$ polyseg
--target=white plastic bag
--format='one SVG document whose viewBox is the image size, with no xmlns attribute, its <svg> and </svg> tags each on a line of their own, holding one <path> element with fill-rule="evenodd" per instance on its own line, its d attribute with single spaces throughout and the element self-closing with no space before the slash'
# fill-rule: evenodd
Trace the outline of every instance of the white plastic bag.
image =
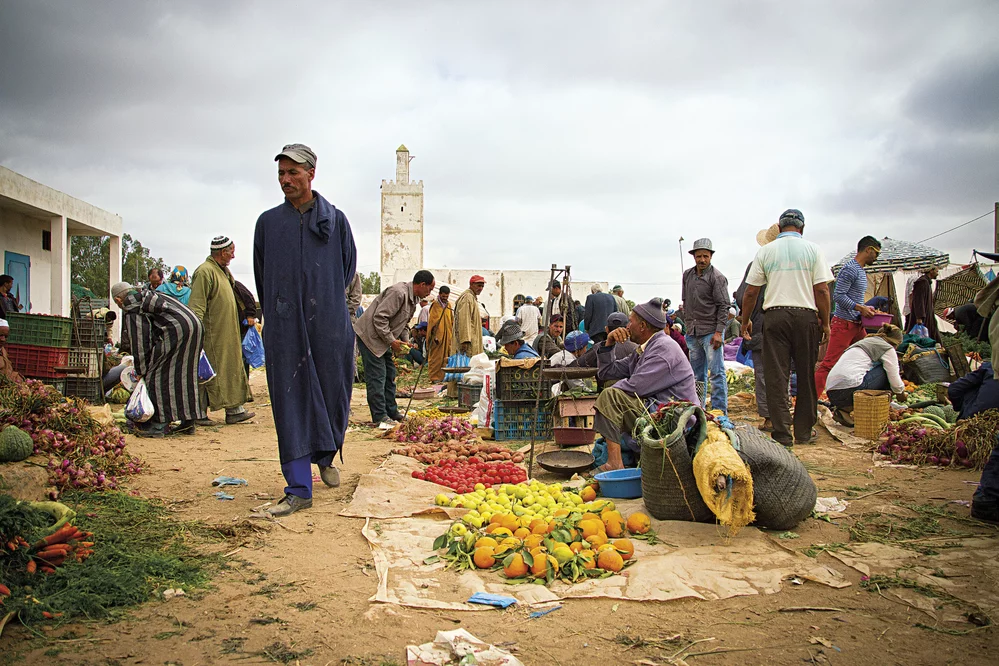
<svg viewBox="0 0 999 666">
<path fill-rule="evenodd" d="M 495 392 L 494 386 L 495 382 L 495 369 L 490 369 L 484 375 L 482 388 L 480 392 L 480 398 L 474 413 L 479 427 L 492 427 Z"/>
<path fill-rule="evenodd" d="M 481 353 L 471 357 L 469 364 L 470 370 L 464 376 L 462 382 L 466 384 L 477 385 L 482 385 L 485 374 L 495 369 L 495 362 L 489 359 L 485 353 Z"/>
<path fill-rule="evenodd" d="M 151 419 L 154 414 L 155 410 L 147 391 L 144 379 L 139 379 L 125 408 L 125 414 L 127 418 L 133 422 L 142 423 Z"/>
<path fill-rule="evenodd" d="M 137 378 L 138 376 L 136 370 L 131 366 L 127 366 L 122 371 L 119 378 L 120 382 L 125 389 L 132 392 L 139 380 Z"/>
</svg>

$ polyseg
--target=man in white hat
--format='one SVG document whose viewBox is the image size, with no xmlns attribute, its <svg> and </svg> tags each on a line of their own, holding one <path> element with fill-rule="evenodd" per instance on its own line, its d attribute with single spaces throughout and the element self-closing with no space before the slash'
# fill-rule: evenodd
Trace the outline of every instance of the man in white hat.
<svg viewBox="0 0 999 666">
<path fill-rule="evenodd" d="M 237 302 L 234 290 L 234 279 L 228 267 L 235 255 L 235 245 L 228 237 L 218 236 L 212 240 L 209 257 L 193 272 L 189 305 L 202 322 L 204 329 L 204 350 L 216 374 L 215 378 L 201 386 L 201 404 L 204 409 L 225 410 L 227 425 L 250 420 L 255 414 L 244 409 L 244 404 L 251 399 L 250 390 L 243 363 L 242 340 L 240 333 L 241 309 Z M 201 425 L 217 425 L 208 418 L 198 420 Z"/>
<path fill-rule="evenodd" d="M 763 305 L 766 334 L 763 346 L 763 358 L 767 380 L 766 392 L 768 409 L 773 425 L 773 439 L 790 448 L 795 443 L 811 443 L 816 436 L 813 427 L 817 419 L 817 399 L 814 376 L 819 346 L 828 340 L 830 328 L 830 295 L 828 283 L 834 279 L 819 246 L 801 238 L 805 223 L 803 214 L 797 209 L 787 209 L 779 218 L 780 233 L 775 240 L 760 248 L 746 278 L 748 284 L 742 306 L 742 334 L 744 338 L 752 338 L 753 326 L 750 318 L 763 285 L 768 287 Z M 792 422 L 787 392 L 792 360 L 797 372 L 797 395 L 793 421 L 793 438 L 791 430 Z"/>
<path fill-rule="evenodd" d="M 712 409 L 727 413 L 727 381 L 724 364 L 723 335 L 727 324 L 730 301 L 727 278 L 711 264 L 714 252 L 711 240 L 706 237 L 695 241 L 689 253 L 694 256 L 695 266 L 684 272 L 682 280 L 682 292 L 687 331 L 686 340 L 695 377 L 704 387 L 700 395 L 701 403 L 706 406 L 707 386 L 710 380 Z"/>
</svg>

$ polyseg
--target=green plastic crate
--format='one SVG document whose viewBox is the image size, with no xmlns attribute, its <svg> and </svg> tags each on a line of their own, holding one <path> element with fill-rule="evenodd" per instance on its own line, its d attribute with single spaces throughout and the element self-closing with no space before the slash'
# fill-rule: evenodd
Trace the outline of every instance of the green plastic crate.
<svg viewBox="0 0 999 666">
<path fill-rule="evenodd" d="M 10 332 L 7 343 L 69 349 L 71 341 L 73 328 L 72 319 L 66 317 L 45 315 L 12 313 L 8 315 L 8 322 L 10 326 Z"/>
</svg>

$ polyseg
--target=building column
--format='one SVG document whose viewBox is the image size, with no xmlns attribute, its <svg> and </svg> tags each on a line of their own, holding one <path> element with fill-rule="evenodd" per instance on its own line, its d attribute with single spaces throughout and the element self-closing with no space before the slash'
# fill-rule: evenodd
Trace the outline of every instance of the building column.
<svg viewBox="0 0 999 666">
<path fill-rule="evenodd" d="M 68 223 L 65 216 L 54 216 L 50 219 L 51 251 L 50 302 L 49 311 L 53 315 L 69 316 L 71 305 L 70 270 L 70 254 L 68 230 Z"/>
<path fill-rule="evenodd" d="M 110 291 L 110 287 L 114 285 L 122 280 L 122 250 L 121 237 L 112 235 L 109 239 L 110 241 L 109 272 L 109 292 L 106 296 L 109 301 L 109 308 L 117 314 L 117 318 L 115 322 L 113 334 L 116 340 L 120 339 L 121 323 L 121 311 L 111 296 Z"/>
</svg>

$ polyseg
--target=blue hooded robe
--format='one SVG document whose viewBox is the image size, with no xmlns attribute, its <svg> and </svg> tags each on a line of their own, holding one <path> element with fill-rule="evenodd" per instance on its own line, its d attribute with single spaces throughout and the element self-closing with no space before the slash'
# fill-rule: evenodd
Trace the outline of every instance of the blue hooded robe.
<svg viewBox="0 0 999 666">
<path fill-rule="evenodd" d="M 313 463 L 330 465 L 334 454 L 341 449 L 348 422 L 353 376 L 354 334 L 347 308 L 345 291 L 355 274 L 356 248 L 349 223 L 344 215 L 317 192 L 313 192 L 316 203 L 303 214 L 287 201 L 259 216 L 254 235 L 254 275 L 264 320 L 263 333 L 267 378 L 282 464 L 310 455 Z"/>
</svg>

